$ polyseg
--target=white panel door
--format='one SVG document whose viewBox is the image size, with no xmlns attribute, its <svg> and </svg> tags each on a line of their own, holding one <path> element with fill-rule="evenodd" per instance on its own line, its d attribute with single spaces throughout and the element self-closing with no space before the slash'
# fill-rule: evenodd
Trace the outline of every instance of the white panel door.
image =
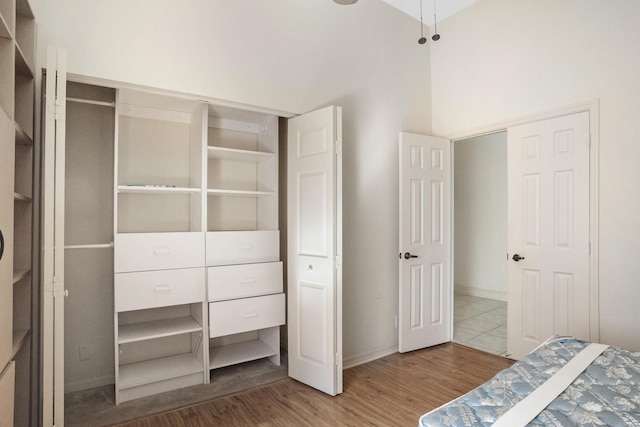
<svg viewBox="0 0 640 427">
<path fill-rule="evenodd" d="M 452 340 L 451 238 L 450 189 L 451 172 L 450 163 L 450 140 L 400 132 L 400 194 L 399 207 L 400 211 L 399 272 L 399 352 L 406 352 L 443 343 Z"/>
<path fill-rule="evenodd" d="M 287 189 L 288 205 L 288 286 L 288 330 L 289 376 L 331 395 L 342 393 L 342 345 L 341 186 L 341 108 L 332 106 L 288 120 L 288 185 Z"/>
<path fill-rule="evenodd" d="M 43 151 L 43 198 L 42 202 L 43 268 L 43 347 L 43 426 L 64 426 L 64 240 L 65 164 L 65 124 L 66 102 L 66 51 L 49 46 L 47 54 L 45 105 L 45 129 Z"/>
<path fill-rule="evenodd" d="M 571 335 L 589 339 L 589 131 L 589 112 L 585 112 L 519 126 L 508 129 L 508 231 L 508 352 L 512 358 L 520 359 L 552 335 Z"/>
</svg>

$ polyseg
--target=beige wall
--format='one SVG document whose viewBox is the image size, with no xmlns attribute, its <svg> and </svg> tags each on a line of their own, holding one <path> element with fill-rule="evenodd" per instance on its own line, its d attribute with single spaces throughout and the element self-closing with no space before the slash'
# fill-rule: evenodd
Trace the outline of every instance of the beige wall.
<svg viewBox="0 0 640 427">
<path fill-rule="evenodd" d="M 397 311 L 398 181 L 397 138 L 400 130 L 422 133 L 430 133 L 429 47 L 417 43 L 419 27 L 415 21 L 378 0 L 361 1 L 352 6 L 338 6 L 331 1 L 269 0 L 153 0 L 120 0 L 93 2 L 78 0 L 33 0 L 38 20 L 40 67 L 44 64 L 45 46 L 51 44 L 67 49 L 69 73 L 190 93 L 293 113 L 304 112 L 334 103 L 344 107 L 344 359 L 346 366 L 397 349 L 397 331 L 393 322 Z M 78 351 L 69 351 L 70 357 L 77 357 Z"/>
<path fill-rule="evenodd" d="M 482 0 L 469 8 L 437 25 L 442 39 L 432 46 L 432 86 L 433 132 L 438 135 L 461 135 L 526 116 L 598 99 L 600 110 L 599 190 L 600 294 L 599 300 L 601 341 L 640 350 L 640 324 L 638 320 L 640 264 L 637 260 L 640 234 L 640 169 L 637 165 L 640 154 L 640 55 L 640 2 L 633 0 L 602 1 L 598 0 Z"/>
</svg>

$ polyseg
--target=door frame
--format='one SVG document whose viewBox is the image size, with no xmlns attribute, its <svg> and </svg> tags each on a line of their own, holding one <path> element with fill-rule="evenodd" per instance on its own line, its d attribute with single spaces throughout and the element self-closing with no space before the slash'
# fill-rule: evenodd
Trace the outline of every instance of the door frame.
<svg viewBox="0 0 640 427">
<path fill-rule="evenodd" d="M 589 156 L 589 232 L 590 244 L 589 267 L 589 324 L 590 340 L 598 343 L 600 339 L 599 316 L 599 180 L 599 98 L 594 99 L 516 118 L 444 136 L 453 144 L 458 141 L 504 131 L 511 127 L 555 118 L 583 112 L 589 112 L 590 151 Z M 451 237 L 452 241 L 451 250 L 451 273 L 452 283 L 455 283 L 454 268 L 455 261 L 454 257 L 455 227 L 454 220 L 455 207 L 453 190 L 455 178 L 454 162 L 455 150 L 451 149 L 451 168 L 452 174 L 451 193 Z M 453 285 L 451 299 L 453 308 Z"/>
</svg>

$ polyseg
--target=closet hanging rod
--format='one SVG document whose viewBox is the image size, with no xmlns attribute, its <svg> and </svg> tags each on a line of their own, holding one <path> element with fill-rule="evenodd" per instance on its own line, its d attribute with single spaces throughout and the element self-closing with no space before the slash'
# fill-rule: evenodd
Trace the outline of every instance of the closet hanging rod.
<svg viewBox="0 0 640 427">
<path fill-rule="evenodd" d="M 100 244 L 95 244 L 73 245 L 66 245 L 65 244 L 64 249 L 94 249 L 113 248 L 115 243 L 111 242 L 110 243 Z"/>
<path fill-rule="evenodd" d="M 70 102 L 82 103 L 87 104 L 103 106 L 115 108 L 115 102 L 111 102 L 99 101 L 85 99 L 79 98 L 67 97 L 66 100 Z"/>
</svg>

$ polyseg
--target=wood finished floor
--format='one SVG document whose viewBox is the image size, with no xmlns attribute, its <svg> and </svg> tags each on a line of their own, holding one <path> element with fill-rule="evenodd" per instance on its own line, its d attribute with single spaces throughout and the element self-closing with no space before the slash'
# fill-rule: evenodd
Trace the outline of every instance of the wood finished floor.
<svg viewBox="0 0 640 427">
<path fill-rule="evenodd" d="M 405 354 L 398 353 L 344 371 L 344 392 L 334 398 L 290 379 L 284 379 L 271 384 L 166 413 L 155 415 L 118 425 L 122 427 L 139 427 L 258 426 L 262 427 L 303 426 L 416 426 L 421 415 L 461 395 L 491 378 L 499 371 L 510 366 L 514 361 L 454 343 L 449 343 L 438 346 Z"/>
</svg>

